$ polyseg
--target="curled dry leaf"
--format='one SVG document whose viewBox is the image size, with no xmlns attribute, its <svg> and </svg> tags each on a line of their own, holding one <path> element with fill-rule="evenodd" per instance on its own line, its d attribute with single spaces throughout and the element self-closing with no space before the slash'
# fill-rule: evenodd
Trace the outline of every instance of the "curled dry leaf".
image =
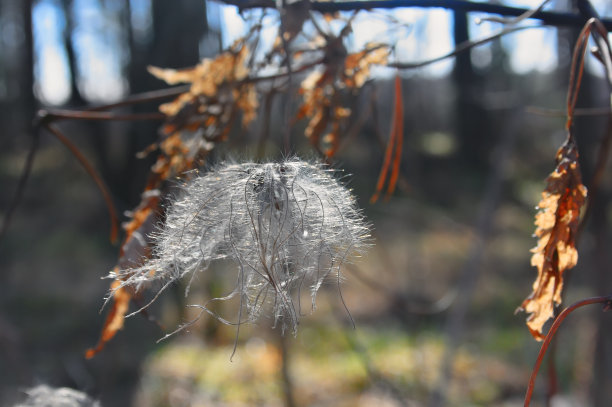
<svg viewBox="0 0 612 407">
<path fill-rule="evenodd" d="M 299 92 L 303 95 L 303 104 L 299 107 L 296 117 L 297 121 L 306 117 L 309 121 L 305 133 L 312 145 L 323 152 L 327 157 L 332 157 L 336 152 L 339 145 L 339 139 L 345 120 L 351 115 L 351 110 L 340 105 L 341 90 L 345 89 L 354 90 L 361 88 L 369 77 L 372 65 L 386 65 L 389 52 L 389 47 L 378 44 L 367 44 L 363 51 L 347 54 L 340 38 L 330 38 L 325 48 L 325 67 L 323 71 L 314 71 L 302 81 Z"/>
<path fill-rule="evenodd" d="M 160 203 L 159 191 L 151 188 L 151 183 L 142 195 L 141 203 L 131 215 L 131 220 L 122 225 L 127 235 L 121 247 L 119 263 L 115 271 L 141 263 L 143 258 L 147 257 L 150 253 L 148 237 L 153 230 L 157 217 L 157 210 Z M 122 280 L 116 279 L 110 285 L 112 304 L 107 316 L 98 341 L 95 347 L 87 350 L 85 354 L 86 358 L 90 359 L 100 352 L 104 347 L 116 334 L 119 330 L 123 328 L 125 317 L 128 311 L 131 301 L 140 295 L 130 287 L 122 287 Z"/>
<path fill-rule="evenodd" d="M 388 47 L 377 44 L 368 44 L 365 49 L 359 52 L 348 55 L 345 62 L 345 69 L 344 76 L 346 77 L 345 81 L 348 87 L 359 88 L 364 84 L 369 77 L 372 65 L 386 65 L 389 53 Z"/>
<path fill-rule="evenodd" d="M 249 52 L 245 46 L 241 46 L 236 50 L 227 51 L 221 54 L 214 59 L 205 58 L 201 63 L 192 68 L 182 70 L 166 69 L 151 66 L 148 69 L 151 74 L 171 85 L 181 83 L 191 83 L 192 87 L 189 92 L 194 95 L 202 94 L 210 97 L 216 94 L 219 86 L 224 82 L 237 81 L 247 78 L 248 72 L 246 61 Z"/>
<path fill-rule="evenodd" d="M 372 204 L 378 201 L 380 195 L 388 177 L 388 184 L 385 199 L 388 199 L 394 191 L 399 176 L 401 160 L 403 140 L 404 116 L 403 98 L 402 93 L 401 79 L 398 73 L 395 78 L 394 85 L 395 94 L 394 109 L 390 134 L 381 171 L 377 183 L 376 190 L 370 201 Z M 387 176 L 392 164 L 392 170 L 389 177 Z"/>
<path fill-rule="evenodd" d="M 241 42 L 237 43 L 227 51 L 222 53 L 213 59 L 204 59 L 201 63 L 190 69 L 178 70 L 149 67 L 149 72 L 158 78 L 163 80 L 169 84 L 186 83 L 191 83 L 190 91 L 180 95 L 172 101 L 160 106 L 160 111 L 169 117 L 168 121 L 164 127 L 164 132 L 168 134 L 181 130 L 203 130 L 203 137 L 210 141 L 216 141 L 222 139 L 227 133 L 232 123 L 236 110 L 243 111 L 242 123 L 245 127 L 255 118 L 258 105 L 258 101 L 254 85 L 245 81 L 249 73 L 248 61 L 249 53 L 247 46 Z"/>
<path fill-rule="evenodd" d="M 115 280 L 111 285 L 111 290 L 113 290 L 113 304 L 111 310 L 107 316 L 102 333 L 97 345 L 93 348 L 88 349 L 85 354 L 86 359 L 90 359 L 102 350 L 107 342 L 114 337 L 117 331 L 123 328 L 126 313 L 127 313 L 132 296 L 132 291 L 130 287 L 121 287 L 121 281 Z"/>
<path fill-rule="evenodd" d="M 524 300 L 519 309 L 531 314 L 527 320 L 527 325 L 532 335 L 538 340 L 542 340 L 544 336 L 542 332 L 543 326 L 554 314 L 554 306 L 560 304 L 563 285 L 563 273 L 577 264 L 578 255 L 575 245 L 576 234 L 578 229 L 581 209 L 586 201 L 587 189 L 582 183 L 577 148 L 571 133 L 566 141 L 556 154 L 557 166 L 547 179 L 547 186 L 538 205 L 539 210 L 535 218 L 537 245 L 532 251 L 531 265 L 537 267 L 538 275 L 533 285 L 533 292 Z"/>
<path fill-rule="evenodd" d="M 132 214 L 132 219 L 124 225 L 126 236 L 121 246 L 118 268 L 123 269 L 138 266 L 150 253 L 150 244 L 147 240 L 158 217 L 160 200 L 159 191 L 165 181 L 181 175 L 197 166 L 214 146 L 215 142 L 227 136 L 237 109 L 243 112 L 242 122 L 246 125 L 255 118 L 258 104 L 255 86 L 245 81 L 249 72 L 247 64 L 248 48 L 238 41 L 232 48 L 213 59 L 205 59 L 194 68 L 182 70 L 163 69 L 150 67 L 149 72 L 170 84 L 191 83 L 190 91 L 180 95 L 173 101 L 160 106 L 160 111 L 169 117 L 162 130 L 163 138 L 156 146 L 160 151 L 153 166 L 140 204 Z M 139 298 L 140 292 L 124 285 L 125 275 L 111 283 L 111 307 L 97 345 L 85 354 L 89 359 L 102 350 L 105 345 L 123 326 L 123 322 L 131 301 Z"/>
</svg>

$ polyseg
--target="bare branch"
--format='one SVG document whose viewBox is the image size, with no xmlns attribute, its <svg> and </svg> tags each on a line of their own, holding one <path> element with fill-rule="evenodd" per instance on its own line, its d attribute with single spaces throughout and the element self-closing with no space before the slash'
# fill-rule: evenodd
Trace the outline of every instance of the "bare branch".
<svg viewBox="0 0 612 407">
<path fill-rule="evenodd" d="M 428 8 L 441 8 L 471 12 L 479 12 L 518 17 L 529 11 L 529 9 L 506 6 L 484 2 L 474 2 L 463 0 L 373 0 L 368 1 L 339 1 L 331 2 L 311 1 L 311 10 L 326 13 L 341 11 L 405 8 L 411 7 Z M 582 27 L 586 20 L 582 14 L 538 11 L 529 18 L 541 20 L 545 25 Z M 255 8 L 276 8 L 276 2 L 272 0 L 219 0 L 226 4 L 236 6 L 240 11 Z M 602 19 L 602 22 L 608 30 L 612 30 L 612 19 Z"/>
<path fill-rule="evenodd" d="M 479 24 L 485 21 L 491 22 L 495 22 L 500 23 L 506 25 L 515 25 L 527 19 L 532 18 L 532 16 L 538 12 L 543 10 L 543 9 L 547 4 L 550 0 L 544 0 L 538 7 L 530 10 L 517 17 L 511 18 L 497 17 L 477 18 L 475 23 Z"/>
<path fill-rule="evenodd" d="M 118 219 L 117 212 L 114 205 L 110 191 L 100 176 L 89 161 L 71 141 L 61 133 L 61 131 L 50 123 L 47 123 L 41 126 L 52 134 L 63 144 L 64 144 L 75 157 L 94 181 L 103 195 L 110 217 L 111 228 L 110 237 L 111 242 L 116 242 L 118 235 Z"/>
<path fill-rule="evenodd" d="M 452 51 L 448 53 L 432 59 L 414 63 L 390 63 L 386 65 L 389 67 L 393 67 L 399 69 L 413 69 L 423 67 L 455 56 L 467 50 L 490 42 L 504 35 L 530 28 L 541 28 L 546 26 L 531 25 L 529 26 L 512 27 L 506 28 L 497 33 L 475 41 L 467 41 L 460 44 Z"/>
<path fill-rule="evenodd" d="M 531 375 L 523 406 L 529 407 L 531 400 L 536 379 L 541 363 L 548 348 L 558 329 L 567 316 L 575 310 L 586 305 L 597 304 L 604 304 L 604 311 L 611 309 L 612 300 L 612 296 L 605 296 L 601 297 L 595 297 L 582 300 L 573 304 L 561 312 L 554 322 L 544 340 Z"/>
<path fill-rule="evenodd" d="M 163 120 L 167 118 L 165 114 L 157 112 L 144 113 L 124 114 L 120 114 L 109 112 L 102 112 L 94 110 L 77 111 L 61 109 L 53 109 L 49 110 L 40 110 L 38 113 L 39 120 L 48 121 L 55 121 L 63 119 L 80 120 L 118 121 L 136 121 Z"/>
<path fill-rule="evenodd" d="M 36 153 L 37 153 L 40 139 L 40 130 L 36 129 L 33 133 L 30 146 L 18 184 L 15 192 L 4 215 L 2 224 L 0 226 L 0 243 L 3 239 L 7 232 L 14 212 L 22 198 L 28 180 L 31 174 Z"/>
</svg>

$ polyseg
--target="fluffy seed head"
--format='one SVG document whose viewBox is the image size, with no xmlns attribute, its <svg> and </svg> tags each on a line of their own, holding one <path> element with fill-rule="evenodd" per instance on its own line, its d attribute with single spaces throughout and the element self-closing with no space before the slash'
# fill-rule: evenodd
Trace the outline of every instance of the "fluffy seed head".
<svg viewBox="0 0 612 407">
<path fill-rule="evenodd" d="M 232 259 L 238 267 L 237 287 L 227 296 L 219 299 L 224 300 L 239 296 L 240 300 L 238 323 L 255 320 L 271 307 L 275 322 L 296 332 L 300 311 L 299 300 L 301 289 L 310 289 L 313 309 L 317 291 L 329 275 L 339 278 L 342 263 L 364 252 L 369 245 L 369 227 L 349 190 L 333 177 L 332 171 L 320 164 L 313 164 L 297 159 L 290 159 L 279 163 L 258 163 L 224 164 L 188 182 L 176 200 L 170 204 L 164 225 L 154 237 L 153 256 L 141 267 L 121 272 L 126 283 L 138 287 L 153 280 L 160 280 L 166 284 L 207 269 L 213 260 Z M 201 305 L 202 310 L 213 314 L 205 305 Z"/>
<path fill-rule="evenodd" d="M 53 388 L 47 385 L 40 385 L 24 390 L 28 398 L 24 401 L 13 406 L 16 407 L 41 407 L 45 406 L 56 407 L 101 407 L 101 403 L 88 397 L 87 394 L 68 388 Z"/>
</svg>

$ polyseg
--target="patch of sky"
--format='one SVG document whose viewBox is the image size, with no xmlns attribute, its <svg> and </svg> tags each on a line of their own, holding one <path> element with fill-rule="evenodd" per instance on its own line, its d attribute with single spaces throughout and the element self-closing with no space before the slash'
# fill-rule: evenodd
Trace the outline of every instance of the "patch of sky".
<svg viewBox="0 0 612 407">
<path fill-rule="evenodd" d="M 33 9 L 33 32 L 35 52 L 34 83 L 34 92 L 44 104 L 57 105 L 65 103 L 70 98 L 70 77 L 66 52 L 63 46 L 63 37 L 66 23 L 58 2 L 50 0 L 38 1 Z"/>
<path fill-rule="evenodd" d="M 548 73 L 555 69 L 557 65 L 557 33 L 555 28 L 534 28 L 505 35 L 502 39 L 502 45 L 510 57 L 510 66 L 513 72 L 520 74 L 524 74 L 533 71 Z"/>
<path fill-rule="evenodd" d="M 130 8 L 130 20 L 133 38 L 136 43 L 140 44 L 144 44 L 148 42 L 152 34 L 152 13 L 151 0 L 129 0 Z"/>
<path fill-rule="evenodd" d="M 124 96 L 127 90 L 127 86 L 122 71 L 122 43 L 119 37 L 117 28 L 108 11 L 96 0 L 74 0 L 72 12 L 75 23 L 72 38 L 75 50 L 78 55 L 78 81 L 79 87 L 85 98 L 91 101 L 106 103 L 118 100 Z"/>
<path fill-rule="evenodd" d="M 123 71 L 128 55 L 126 39 L 118 18 L 122 2 L 118 0 L 74 0 L 72 13 L 75 24 L 72 40 L 78 59 L 78 85 L 84 96 L 91 101 L 110 102 L 125 96 L 127 89 Z M 451 52 L 454 47 L 452 35 L 452 11 L 436 8 L 399 8 L 387 11 L 360 12 L 354 22 L 353 31 L 347 39 L 348 52 L 357 51 L 369 42 L 383 42 L 396 44 L 390 61 L 412 63 L 432 59 Z M 36 94 L 46 103 L 63 104 L 70 96 L 70 74 L 63 39 L 66 23 L 59 0 L 40 0 L 35 3 L 33 14 L 36 54 Z M 509 68 L 517 74 L 552 71 L 558 64 L 557 36 L 555 28 L 534 28 L 504 36 L 501 43 L 508 56 Z M 210 28 L 220 35 L 220 44 L 225 49 L 248 31 L 250 22 L 258 19 L 244 19 L 235 7 L 207 1 Z M 146 42 L 152 33 L 151 0 L 129 0 L 133 39 L 137 42 Z M 264 14 L 261 49 L 269 48 L 277 36 L 277 11 L 245 11 L 245 16 L 258 17 Z M 454 60 L 449 58 L 416 70 L 405 70 L 402 75 L 416 75 L 432 77 L 442 77 L 449 74 L 454 65 Z M 486 22 L 479 25 L 475 23 L 476 17 L 483 17 L 482 13 L 470 13 L 470 39 L 477 40 L 501 30 L 502 24 Z M 476 68 L 485 69 L 492 62 L 492 49 L 490 43 L 471 49 L 472 61 Z M 608 0 L 593 0 L 592 4 L 602 16 L 611 15 L 612 5 Z M 502 4 L 524 8 L 537 7 L 541 2 L 530 0 L 507 0 Z M 604 71 L 590 56 L 586 67 L 595 74 L 602 75 Z M 553 1 L 545 7 L 561 11 L 567 8 L 562 1 Z M 201 54 L 208 57 L 217 47 L 210 39 Z M 372 73 L 378 77 L 392 74 L 391 69 L 379 68 Z M 342 29 L 340 25 L 325 25 L 332 33 Z M 306 27 L 312 36 L 315 30 L 312 24 Z M 529 20 L 521 24 L 537 24 L 537 20 Z"/>
</svg>

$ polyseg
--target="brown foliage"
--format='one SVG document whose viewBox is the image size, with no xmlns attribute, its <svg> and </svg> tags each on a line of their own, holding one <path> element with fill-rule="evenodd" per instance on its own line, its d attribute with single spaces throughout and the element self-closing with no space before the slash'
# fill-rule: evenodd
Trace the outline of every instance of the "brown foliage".
<svg viewBox="0 0 612 407">
<path fill-rule="evenodd" d="M 86 358 L 90 359 L 102 350 L 108 341 L 113 338 L 117 331 L 123 328 L 124 320 L 129 307 L 130 302 L 132 298 L 132 294 L 128 287 L 121 287 L 121 281 L 115 281 L 111 284 L 111 288 L 113 291 L 113 299 L 114 301 L 111 309 L 107 316 L 98 344 L 93 348 L 88 349 L 85 354 Z"/>
<path fill-rule="evenodd" d="M 374 203 L 378 200 L 383 189 L 388 172 L 393 160 L 393 168 L 388 183 L 385 199 L 388 199 L 395 189 L 397 181 L 399 177 L 403 139 L 403 103 L 401 81 L 400 75 L 396 75 L 394 86 L 395 90 L 395 103 L 391 129 L 384 160 L 379 177 L 377 182 L 375 194 L 370 198 L 370 203 Z"/>
<path fill-rule="evenodd" d="M 348 55 L 340 38 L 328 38 L 325 48 L 325 68 L 323 72 L 314 71 L 302 81 L 299 92 L 303 95 L 303 102 L 297 112 L 296 119 L 309 118 L 305 134 L 316 149 L 321 151 L 328 157 L 333 157 L 337 151 L 344 122 L 351 114 L 351 110 L 341 105 L 340 97 L 343 90 L 356 90 L 363 86 L 369 77 L 372 65 L 386 65 L 389 52 L 389 47 L 379 44 L 368 44 L 364 50 Z"/>
<path fill-rule="evenodd" d="M 152 228 L 159 211 L 159 191 L 166 180 L 174 178 L 197 166 L 213 147 L 215 142 L 224 140 L 230 129 L 237 110 L 242 111 L 242 124 L 246 125 L 255 118 L 258 102 L 254 84 L 245 82 L 249 72 L 246 61 L 248 54 L 247 46 L 237 42 L 232 48 L 213 59 L 205 59 L 194 68 L 181 70 L 164 69 L 149 67 L 149 72 L 170 84 L 183 83 L 191 83 L 189 91 L 180 95 L 172 101 L 161 105 L 159 110 L 169 118 L 162 129 L 163 139 L 150 149 L 159 148 L 158 158 L 151 169 L 149 179 L 140 204 L 132 214 L 132 219 L 124 225 L 126 236 L 120 251 L 119 269 L 126 269 L 138 264 L 149 255 L 147 236 L 151 233 Z M 87 351 L 86 356 L 90 358 L 103 349 L 104 345 L 123 327 L 123 321 L 128 310 L 130 301 L 140 294 L 128 289 L 119 278 L 111 284 L 112 306 L 102 331 L 98 346 Z"/>
<path fill-rule="evenodd" d="M 161 184 L 161 178 L 154 176 L 155 184 L 150 180 L 147 190 L 143 193 L 141 203 L 131 215 L 132 219 L 122 225 L 126 233 L 126 237 L 121 246 L 119 264 L 114 270 L 116 274 L 120 268 L 136 264 L 149 254 L 149 249 L 146 237 L 152 231 L 160 201 L 158 190 L 151 188 L 156 184 Z M 128 311 L 130 303 L 133 299 L 138 298 L 139 294 L 129 287 L 123 285 L 121 279 L 116 279 L 110 285 L 112 305 L 106 319 L 97 345 L 93 348 L 87 350 L 85 356 L 91 358 L 101 351 L 105 346 L 123 326 L 125 317 Z"/>
<path fill-rule="evenodd" d="M 160 111 L 168 116 L 168 120 L 163 129 L 167 135 L 180 130 L 202 131 L 204 139 L 211 142 L 223 140 L 230 129 L 237 110 L 242 111 L 242 124 L 245 126 L 255 118 L 258 105 L 258 100 L 254 84 L 245 81 L 249 73 L 247 62 L 249 54 L 248 49 L 244 43 L 238 42 L 228 50 L 222 53 L 214 59 L 205 59 L 199 64 L 193 68 L 181 70 L 165 69 L 150 66 L 148 72 L 170 84 L 185 83 L 191 83 L 190 90 L 178 97 L 173 101 L 160 106 Z"/>
<path fill-rule="evenodd" d="M 587 189 L 582 183 L 578 159 L 578 151 L 571 133 L 557 153 L 557 166 L 547 179 L 547 187 L 542 193 L 542 198 L 538 205 L 539 211 L 535 217 L 535 235 L 538 239 L 537 245 L 532 251 L 531 265 L 537 267 L 538 275 L 533 285 L 533 291 L 523 302 L 519 309 L 530 314 L 526 324 L 536 340 L 543 340 L 542 326 L 554 315 L 554 306 L 560 304 L 563 285 L 563 273 L 577 264 L 578 255 L 575 245 L 575 241 L 580 219 L 580 213 L 586 199 Z"/>
<path fill-rule="evenodd" d="M 159 109 L 167 118 L 161 130 L 162 139 L 142 154 L 158 149 L 158 157 L 151 169 L 148 182 L 139 205 L 131 215 L 132 219 L 123 226 L 126 233 L 116 271 L 129 269 L 141 263 L 150 253 L 148 238 L 159 215 L 160 192 L 166 180 L 175 178 L 200 165 L 217 142 L 224 142 L 240 113 L 245 127 L 257 117 L 258 97 L 255 83 L 259 80 L 257 70 L 267 65 L 255 63 L 254 56 L 257 47 L 248 41 L 262 26 L 256 26 L 252 31 L 214 59 L 205 59 L 195 67 L 179 70 L 150 67 L 149 72 L 169 84 L 188 83 L 190 88 L 170 102 L 161 105 Z M 296 115 L 297 120 L 307 117 L 308 123 L 305 133 L 317 150 L 330 158 L 337 152 L 345 123 L 351 114 L 351 109 L 344 106 L 341 100 L 346 90 L 354 91 L 362 87 L 369 78 L 372 65 L 385 65 L 391 48 L 383 44 L 367 44 L 363 50 L 349 54 L 342 41 L 351 30 L 352 17 L 347 22 L 339 35 L 326 34 L 318 28 L 319 34 L 308 43 L 309 52 L 319 52 L 322 56 L 299 67 L 266 78 L 272 80 L 317 67 L 322 67 L 308 74 L 299 88 L 304 100 Z M 104 325 L 98 345 L 87 352 L 87 357 L 93 357 L 121 329 L 131 301 L 139 298 L 142 293 L 126 288 L 124 279 L 116 279 L 111 285 L 111 309 Z M 388 192 L 393 190 L 398 175 L 402 128 L 401 103 L 396 101 L 393 141 L 396 151 Z M 265 59 L 269 65 L 276 55 L 300 59 L 304 51 L 289 49 L 288 43 L 293 37 L 285 15 L 284 33 L 290 34 L 284 43 L 279 40 Z M 301 27 L 302 23 L 299 18 L 294 28 Z M 325 20 L 340 18 L 330 15 Z"/>
</svg>

